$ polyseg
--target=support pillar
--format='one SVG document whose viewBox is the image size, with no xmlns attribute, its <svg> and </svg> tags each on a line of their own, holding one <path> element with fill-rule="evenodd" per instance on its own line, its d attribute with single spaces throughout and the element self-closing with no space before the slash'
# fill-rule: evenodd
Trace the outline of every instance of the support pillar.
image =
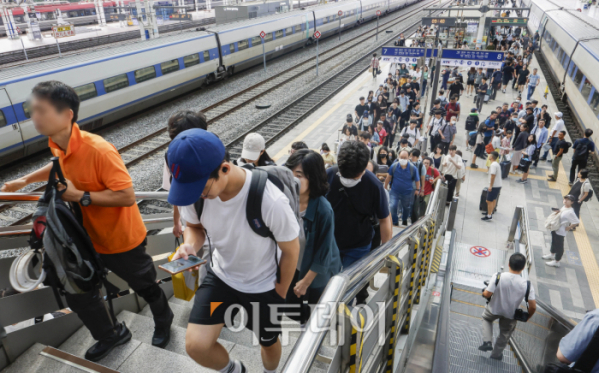
<svg viewBox="0 0 599 373">
<path fill-rule="evenodd" d="M 478 49 L 482 49 L 483 43 L 483 38 L 485 34 L 485 30 L 486 12 L 485 13 L 481 13 L 481 17 L 479 21 L 479 25 L 477 34 L 476 47 Z M 487 7 L 489 4 L 489 0 L 483 0 L 482 3 L 482 7 Z"/>
</svg>

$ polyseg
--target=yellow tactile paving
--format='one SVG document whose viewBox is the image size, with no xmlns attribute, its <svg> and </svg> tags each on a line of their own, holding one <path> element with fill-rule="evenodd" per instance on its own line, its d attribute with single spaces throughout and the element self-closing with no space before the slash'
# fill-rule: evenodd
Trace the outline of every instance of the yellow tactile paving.
<svg viewBox="0 0 599 373">
<path fill-rule="evenodd" d="M 581 219 L 581 223 L 573 233 L 576 241 L 580 256 L 595 304 L 595 307 L 599 307 L 599 266 L 591 246 L 584 224 Z M 568 178 L 562 163 L 560 161 L 558 177 L 557 182 L 548 181 L 549 187 L 552 189 L 559 189 L 564 197 L 570 190 L 568 183 Z M 547 176 L 552 175 L 553 171 L 546 171 Z"/>
</svg>

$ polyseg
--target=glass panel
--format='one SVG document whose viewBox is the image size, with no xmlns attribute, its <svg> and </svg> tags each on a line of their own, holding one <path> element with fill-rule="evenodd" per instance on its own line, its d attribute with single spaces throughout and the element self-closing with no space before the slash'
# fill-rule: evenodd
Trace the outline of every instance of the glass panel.
<svg viewBox="0 0 599 373">
<path fill-rule="evenodd" d="M 595 115 L 599 114 L 599 92 L 596 90 L 595 90 L 589 103 L 590 107 L 591 107 L 595 114 Z"/>
<path fill-rule="evenodd" d="M 295 30 L 296 34 L 297 32 L 301 32 L 302 31 L 302 27 L 301 25 L 297 25 L 296 27 L 295 25 Z"/>
<path fill-rule="evenodd" d="M 583 85 L 581 91 L 582 96 L 583 94 L 584 100 L 588 102 L 589 95 L 592 88 L 592 85 L 589 80 L 585 77 Z"/>
<path fill-rule="evenodd" d="M 169 73 L 174 72 L 179 70 L 179 63 L 177 59 L 161 63 L 161 70 L 163 75 L 165 75 Z"/>
<path fill-rule="evenodd" d="M 288 27 L 290 28 L 286 28 L 285 31 L 285 35 L 288 36 L 292 35 L 293 33 L 293 27 Z"/>
<path fill-rule="evenodd" d="M 579 87 L 584 75 L 580 69 L 578 69 L 574 78 L 574 83 L 575 83 L 577 88 Z"/>
<path fill-rule="evenodd" d="M 254 47 L 262 44 L 262 39 L 259 37 L 254 37 L 250 40 L 252 41 L 252 46 Z"/>
<path fill-rule="evenodd" d="M 135 80 L 138 83 L 155 78 L 156 76 L 155 66 L 150 66 L 145 68 L 139 69 L 134 72 Z"/>
<path fill-rule="evenodd" d="M 328 23 L 328 17 L 324 17 L 322 20 L 322 24 L 324 24 Z"/>
<path fill-rule="evenodd" d="M 26 118 L 30 118 L 31 116 L 31 108 L 30 103 L 29 101 L 25 101 L 22 105 L 23 110 Z"/>
<path fill-rule="evenodd" d="M 194 54 L 187 56 L 184 57 L 184 65 L 186 68 L 192 66 L 196 65 L 200 63 L 199 55 L 197 54 L 198 53 Z"/>
<path fill-rule="evenodd" d="M 268 42 L 272 41 L 273 40 L 273 36 L 272 32 L 268 32 L 267 34 L 266 32 L 266 35 L 264 39 L 265 43 Z"/>
<path fill-rule="evenodd" d="M 231 55 L 233 53 L 235 53 L 235 44 L 233 43 L 232 42 L 229 46 L 230 51 Z"/>
<path fill-rule="evenodd" d="M 208 51 L 204 51 L 203 53 L 204 61 L 206 62 L 210 60 L 210 55 Z"/>
<path fill-rule="evenodd" d="M 249 48 L 249 42 L 246 38 L 245 40 L 242 40 L 237 43 L 238 45 L 238 51 L 244 50 L 248 48 Z"/>
<path fill-rule="evenodd" d="M 275 32 L 275 38 L 277 38 L 278 39 L 283 37 L 283 30 L 278 30 L 276 31 Z"/>
<path fill-rule="evenodd" d="M 97 97 L 97 91 L 94 83 L 90 83 L 77 87 L 74 88 L 81 102 L 92 98 Z"/>
<path fill-rule="evenodd" d="M 568 74 L 571 78 L 572 77 L 574 72 L 576 68 L 576 64 L 572 62 L 570 65 L 568 72 Z"/>
<path fill-rule="evenodd" d="M 2 110 L 0 110 L 0 127 L 3 127 L 7 125 L 7 122 L 5 118 L 4 114 Z"/>
<path fill-rule="evenodd" d="M 566 54 L 564 52 L 565 57 L 562 65 L 564 68 L 565 70 L 568 66 L 568 64 L 570 60 L 570 57 Z"/>
<path fill-rule="evenodd" d="M 122 74 L 109 78 L 103 80 L 105 81 L 103 81 L 106 93 L 109 93 L 129 86 L 129 84 L 128 79 L 126 74 Z"/>
</svg>

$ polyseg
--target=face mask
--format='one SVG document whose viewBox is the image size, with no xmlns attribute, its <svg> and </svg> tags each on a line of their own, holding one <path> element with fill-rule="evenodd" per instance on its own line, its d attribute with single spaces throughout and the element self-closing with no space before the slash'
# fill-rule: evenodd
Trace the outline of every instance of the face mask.
<svg viewBox="0 0 599 373">
<path fill-rule="evenodd" d="M 386 158 L 387 156 L 387 154 L 380 154 L 381 159 L 382 158 Z"/>
<path fill-rule="evenodd" d="M 340 181 L 343 186 L 349 188 L 351 188 L 357 185 L 361 180 L 361 178 L 356 180 L 357 179 L 350 179 L 342 177 L 340 173 L 338 171 L 337 175 L 340 177 Z"/>
<path fill-rule="evenodd" d="M 402 166 L 406 166 L 408 164 L 408 160 L 406 159 L 401 159 L 400 158 L 399 163 Z"/>
</svg>

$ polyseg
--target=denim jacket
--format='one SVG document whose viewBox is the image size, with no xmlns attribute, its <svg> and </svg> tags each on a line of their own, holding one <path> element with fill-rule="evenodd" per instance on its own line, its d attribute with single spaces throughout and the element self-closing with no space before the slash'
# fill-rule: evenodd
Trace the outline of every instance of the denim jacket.
<svg viewBox="0 0 599 373">
<path fill-rule="evenodd" d="M 312 288 L 324 288 L 331 277 L 339 273 L 341 269 L 341 263 L 339 250 L 335 240 L 334 231 L 334 213 L 332 207 L 325 197 L 322 196 L 317 198 L 310 198 L 303 220 L 306 243 L 300 270 L 300 274 L 299 278 L 301 279 L 311 270 L 318 274 L 310 286 Z"/>
</svg>

